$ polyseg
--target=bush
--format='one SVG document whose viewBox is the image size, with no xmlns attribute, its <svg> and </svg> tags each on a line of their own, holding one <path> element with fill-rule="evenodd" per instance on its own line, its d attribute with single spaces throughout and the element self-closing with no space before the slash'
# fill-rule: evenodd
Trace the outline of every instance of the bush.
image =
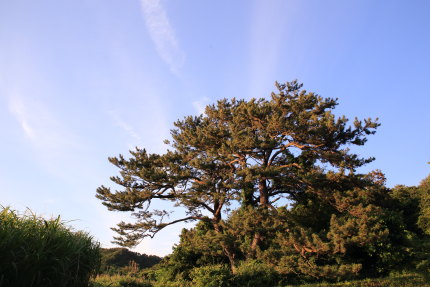
<svg viewBox="0 0 430 287">
<path fill-rule="evenodd" d="M 211 265 L 195 268 L 192 270 L 191 274 L 192 282 L 192 286 L 201 287 L 224 287 L 231 286 L 231 275 L 229 267 L 227 265 L 223 265 Z"/>
<path fill-rule="evenodd" d="M 264 263 L 262 263 L 256 260 L 249 260 L 245 261 L 237 267 L 237 272 L 235 275 L 235 282 L 236 286 L 247 286 L 251 287 L 256 286 L 277 286 L 280 280 L 279 275 L 272 267 Z"/>
<path fill-rule="evenodd" d="M 88 286 L 90 277 L 95 275 L 100 263 L 100 252 L 99 243 L 94 241 L 92 237 L 83 232 L 75 232 L 64 225 L 60 218 L 46 220 L 29 212 L 21 215 L 9 208 L 1 208 L 0 213 L 0 286 L 45 286 Z"/>
<path fill-rule="evenodd" d="M 146 272 L 145 274 L 152 282 L 155 287 L 183 287 L 190 286 L 190 282 L 188 276 L 188 272 L 180 272 L 173 266 L 165 264 L 167 265 L 158 265 L 153 269 Z"/>
</svg>

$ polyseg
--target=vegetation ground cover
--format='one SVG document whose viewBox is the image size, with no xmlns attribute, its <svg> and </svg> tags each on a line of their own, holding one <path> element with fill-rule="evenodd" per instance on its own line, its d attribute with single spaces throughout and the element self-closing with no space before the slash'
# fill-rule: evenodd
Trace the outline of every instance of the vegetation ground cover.
<svg viewBox="0 0 430 287">
<path fill-rule="evenodd" d="M 418 274 L 412 273 L 408 273 L 404 274 L 399 274 L 388 277 L 381 278 L 346 281 L 335 283 L 316 283 L 293 285 L 279 285 L 279 287 L 357 287 L 429 287 L 430 283 Z M 122 275 L 100 275 L 92 281 L 93 287 L 142 287 L 159 286 L 156 282 L 152 282 L 146 279 L 138 278 L 132 276 Z M 187 283 L 190 285 L 176 285 L 181 287 L 190 286 L 196 286 L 191 283 Z"/>
</svg>

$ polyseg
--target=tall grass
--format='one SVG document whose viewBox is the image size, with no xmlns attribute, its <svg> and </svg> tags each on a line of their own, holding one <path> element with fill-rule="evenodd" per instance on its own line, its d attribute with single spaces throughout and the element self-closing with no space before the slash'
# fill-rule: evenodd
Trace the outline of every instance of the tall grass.
<svg viewBox="0 0 430 287">
<path fill-rule="evenodd" d="M 75 232 L 68 227 L 58 218 L 47 220 L 30 212 L 19 214 L 9 208 L 0 207 L 0 286 L 21 286 L 25 287 L 50 286 L 87 286 L 91 276 L 95 275 L 100 263 L 100 251 L 99 243 L 94 241 L 92 237 L 83 232 Z"/>
</svg>

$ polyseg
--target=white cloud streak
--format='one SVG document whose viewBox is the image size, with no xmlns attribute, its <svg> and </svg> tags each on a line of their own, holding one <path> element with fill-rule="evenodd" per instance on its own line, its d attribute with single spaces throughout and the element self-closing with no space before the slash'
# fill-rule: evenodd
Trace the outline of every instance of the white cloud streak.
<svg viewBox="0 0 430 287">
<path fill-rule="evenodd" d="M 16 121 L 18 122 L 25 140 L 31 149 L 29 149 L 30 155 L 46 170 L 53 175 L 64 180 L 72 180 L 73 176 L 69 171 L 72 166 L 76 166 L 79 162 L 77 154 L 83 149 L 82 144 L 78 141 L 77 137 L 68 130 L 57 116 L 55 116 L 47 106 L 40 102 L 15 94 L 8 97 L 8 105 L 9 111 Z"/>
<path fill-rule="evenodd" d="M 173 28 L 171 25 L 166 13 L 159 0 L 141 0 L 141 5 L 147 29 L 155 45 L 157 52 L 162 59 L 169 67 L 172 73 L 178 75 L 180 69 L 184 63 L 185 59 L 185 54 L 180 48 Z"/>
<path fill-rule="evenodd" d="M 192 102 L 192 104 L 194 108 L 197 112 L 199 114 L 203 114 L 205 111 L 205 109 L 208 104 L 210 100 L 208 97 L 203 97 L 202 99 L 195 101 Z"/>
<path fill-rule="evenodd" d="M 35 139 L 35 132 L 34 130 L 29 123 L 28 113 L 27 108 L 19 98 L 14 98 L 9 101 L 9 108 L 10 112 L 14 115 L 16 119 L 19 123 L 26 136 L 30 139 L 33 140 Z"/>
<path fill-rule="evenodd" d="M 51 152 L 70 147 L 76 147 L 77 144 L 72 135 L 66 131 L 59 121 L 42 103 L 26 99 L 18 95 L 13 95 L 9 97 L 8 105 L 9 110 L 18 122 L 25 135 L 36 148 L 47 150 Z"/>
<path fill-rule="evenodd" d="M 123 130 L 132 138 L 139 143 L 143 142 L 142 141 L 142 139 L 132 126 L 125 122 L 118 114 L 113 111 L 109 111 L 109 115 L 111 116 L 114 121 L 115 124 Z"/>
</svg>

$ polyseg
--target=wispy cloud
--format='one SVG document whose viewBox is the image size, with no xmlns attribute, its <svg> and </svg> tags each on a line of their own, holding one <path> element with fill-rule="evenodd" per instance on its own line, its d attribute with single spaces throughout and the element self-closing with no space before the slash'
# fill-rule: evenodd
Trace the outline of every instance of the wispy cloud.
<svg viewBox="0 0 430 287">
<path fill-rule="evenodd" d="M 164 9 L 159 0 L 141 0 L 141 4 L 147 29 L 155 45 L 157 52 L 173 73 L 177 75 L 185 60 L 185 53 L 180 49 L 177 38 Z"/>
<path fill-rule="evenodd" d="M 207 97 L 203 97 L 203 98 L 196 101 L 193 101 L 192 104 L 194 108 L 197 112 L 199 114 L 203 114 L 207 105 L 209 104 L 210 99 Z"/>
<path fill-rule="evenodd" d="M 14 115 L 16 119 L 19 123 L 26 136 L 30 139 L 35 139 L 35 133 L 34 129 L 30 126 L 27 108 L 24 104 L 20 98 L 11 98 L 9 102 L 9 108 L 10 112 Z"/>
<path fill-rule="evenodd" d="M 72 134 L 68 133 L 61 123 L 46 106 L 39 102 L 22 97 L 18 95 L 11 95 L 8 102 L 9 110 L 18 122 L 23 132 L 27 138 L 36 148 L 50 150 L 51 153 L 67 147 L 78 146 Z"/>
<path fill-rule="evenodd" d="M 29 155 L 39 163 L 45 170 L 59 178 L 66 180 L 72 180 L 70 172 L 63 167 L 70 168 L 80 163 L 77 155 L 83 148 L 82 144 L 74 134 L 70 132 L 62 122 L 59 117 L 52 112 L 51 108 L 41 102 L 15 94 L 8 97 L 8 105 L 9 111 L 19 125 L 25 140 L 29 148 Z"/>
<path fill-rule="evenodd" d="M 108 112 L 111 117 L 114 121 L 115 124 L 123 130 L 132 138 L 137 142 L 135 143 L 141 143 L 142 141 L 142 139 L 132 126 L 130 125 L 126 122 L 115 112 L 111 110 L 111 111 Z"/>
</svg>

